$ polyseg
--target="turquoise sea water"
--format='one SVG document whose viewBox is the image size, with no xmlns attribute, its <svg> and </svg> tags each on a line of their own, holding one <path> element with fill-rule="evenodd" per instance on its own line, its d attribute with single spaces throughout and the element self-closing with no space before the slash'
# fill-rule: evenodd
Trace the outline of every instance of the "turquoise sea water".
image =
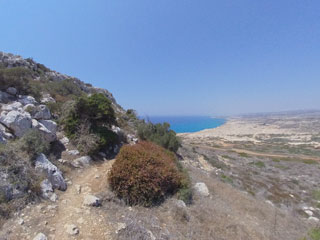
<svg viewBox="0 0 320 240">
<path fill-rule="evenodd" d="M 180 116 L 152 116 L 147 118 L 153 123 L 161 123 L 166 122 L 170 123 L 171 129 L 178 133 L 195 132 L 200 131 L 206 129 L 215 128 L 222 125 L 226 122 L 226 120 L 221 118 L 214 118 L 206 116 L 188 116 L 184 117 Z"/>
</svg>

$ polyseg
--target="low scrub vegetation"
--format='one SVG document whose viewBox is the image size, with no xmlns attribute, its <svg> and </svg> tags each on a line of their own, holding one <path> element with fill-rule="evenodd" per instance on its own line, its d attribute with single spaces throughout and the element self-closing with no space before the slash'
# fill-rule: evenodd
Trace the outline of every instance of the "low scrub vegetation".
<svg viewBox="0 0 320 240">
<path fill-rule="evenodd" d="M 166 123 L 160 124 L 153 124 L 150 122 L 147 123 L 143 122 L 138 127 L 138 135 L 141 140 L 146 141 L 150 141 L 155 143 L 171 151 L 176 152 L 180 146 L 180 141 L 176 134 L 173 130 L 170 130 L 170 124 Z"/>
<path fill-rule="evenodd" d="M 118 155 L 109 175 L 109 180 L 111 188 L 116 194 L 128 204 L 131 205 L 139 204 L 145 206 L 150 206 L 161 203 L 167 195 L 172 195 L 182 189 L 180 193 L 182 198 L 189 198 L 190 194 L 188 189 L 189 185 L 189 180 L 178 165 L 177 160 L 174 154 L 155 144 L 150 142 L 141 142 L 132 146 L 128 145 L 123 147 Z"/>
<path fill-rule="evenodd" d="M 118 136 L 110 130 L 111 125 L 116 124 L 115 115 L 111 102 L 105 95 L 100 93 L 89 96 L 90 97 L 85 96 L 78 98 L 74 104 L 68 103 L 68 112 L 62 120 L 64 126 L 64 130 L 69 138 L 70 138 L 76 143 L 79 150 L 87 154 L 93 155 L 102 150 L 112 146 L 118 142 Z"/>
<path fill-rule="evenodd" d="M 13 141 L 13 140 L 4 145 L 0 144 L 0 176 L 6 176 L 4 179 L 0 188 L 0 219 L 10 216 L 10 213 L 22 208 L 25 204 L 36 199 L 41 193 L 40 183 L 43 179 L 43 176 L 37 173 L 34 168 L 34 160 L 37 155 L 42 152 L 46 152 L 49 148 L 45 141 L 42 140 L 42 136 L 34 130 L 27 133 L 20 139 Z M 19 191 L 21 194 L 14 196 L 13 193 Z"/>
<path fill-rule="evenodd" d="M 18 90 L 18 94 L 27 95 L 31 95 L 35 97 L 37 99 L 39 99 L 41 95 L 39 87 L 38 87 L 36 82 L 34 82 L 32 77 L 32 73 L 30 70 L 20 67 L 16 67 L 14 68 L 8 68 L 0 69 L 0 90 L 3 91 L 10 87 L 14 87 Z"/>
</svg>

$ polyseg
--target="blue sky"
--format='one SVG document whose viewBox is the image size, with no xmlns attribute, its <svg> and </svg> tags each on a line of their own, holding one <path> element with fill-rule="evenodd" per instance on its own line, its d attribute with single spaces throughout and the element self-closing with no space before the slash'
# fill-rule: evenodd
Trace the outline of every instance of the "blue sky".
<svg viewBox="0 0 320 240">
<path fill-rule="evenodd" d="M 112 92 L 120 104 L 127 108 L 134 108 L 142 115 L 217 115 L 302 109 L 320 109 L 320 0 L 218 0 L 138 0 L 134 1 L 116 0 L 0 0 L 0 24 L 1 30 L 0 51 L 10 52 L 26 57 L 31 57 L 53 69 L 79 78 L 96 86 L 105 88 Z"/>
</svg>

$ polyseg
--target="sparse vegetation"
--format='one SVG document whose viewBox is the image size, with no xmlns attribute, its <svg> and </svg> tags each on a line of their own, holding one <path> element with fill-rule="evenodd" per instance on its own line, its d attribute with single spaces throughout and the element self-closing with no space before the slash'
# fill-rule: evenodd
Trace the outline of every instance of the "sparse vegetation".
<svg viewBox="0 0 320 240">
<path fill-rule="evenodd" d="M 128 204 L 131 205 L 139 204 L 145 206 L 150 206 L 158 204 L 164 200 L 167 195 L 171 195 L 177 192 L 180 188 L 184 188 L 188 184 L 188 180 L 184 179 L 185 175 L 180 171 L 177 165 L 177 160 L 174 154 L 157 145 L 150 142 L 141 142 L 135 145 L 122 147 L 111 170 L 109 177 L 110 186 L 115 193 Z M 184 191 L 179 195 L 184 197 L 190 195 Z"/>
<path fill-rule="evenodd" d="M 304 237 L 299 240 L 320 240 L 320 228 L 314 228 L 312 229 L 308 232 L 308 237 Z"/>
<path fill-rule="evenodd" d="M 116 124 L 115 118 L 115 114 L 110 101 L 105 95 L 100 93 L 98 94 L 94 94 L 89 97 L 85 96 L 81 97 L 73 104 L 69 104 L 68 112 L 62 122 L 64 126 L 64 131 L 66 132 L 67 136 L 71 138 L 82 152 L 88 154 L 93 155 L 102 150 L 111 147 L 118 142 L 118 136 L 110 130 L 111 125 Z"/>
<path fill-rule="evenodd" d="M 27 153 L 31 160 L 33 160 L 41 153 L 45 153 L 49 150 L 50 146 L 50 145 L 44 138 L 39 131 L 35 130 L 30 130 L 18 141 L 20 146 L 20 149 L 26 153 Z"/>
<path fill-rule="evenodd" d="M 249 164 L 253 165 L 260 168 L 266 167 L 265 166 L 264 162 L 260 161 L 256 161 L 258 162 L 250 162 Z"/>
<path fill-rule="evenodd" d="M 220 176 L 220 178 L 221 180 L 226 183 L 232 184 L 233 183 L 233 179 L 230 177 L 223 174 Z"/>
<path fill-rule="evenodd" d="M 157 124 L 153 124 L 150 122 L 147 123 L 143 122 L 138 127 L 138 135 L 141 140 L 146 141 L 150 141 L 155 143 L 171 151 L 176 152 L 180 146 L 180 141 L 176 134 L 173 130 L 170 130 L 170 125 L 169 123 Z"/>
<path fill-rule="evenodd" d="M 239 154 L 239 156 L 246 158 L 250 157 L 249 156 L 247 153 L 241 152 L 237 154 Z"/>
<path fill-rule="evenodd" d="M 215 157 L 209 157 L 205 155 L 203 155 L 204 159 L 209 162 L 212 166 L 219 169 L 224 169 L 228 167 L 225 164 Z"/>
<path fill-rule="evenodd" d="M 33 73 L 29 70 L 21 67 L 17 67 L 13 68 L 8 68 L 0 69 L 0 90 L 5 90 L 9 87 L 13 87 L 17 89 L 19 94 L 26 95 L 31 95 L 37 99 L 39 99 L 41 95 L 40 92 L 41 90 L 39 86 L 33 81 L 32 77 Z"/>
</svg>

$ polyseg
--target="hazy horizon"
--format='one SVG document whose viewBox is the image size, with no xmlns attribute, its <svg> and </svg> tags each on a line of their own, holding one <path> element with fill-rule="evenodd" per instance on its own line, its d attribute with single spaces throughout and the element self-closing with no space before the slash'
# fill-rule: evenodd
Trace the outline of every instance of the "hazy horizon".
<svg viewBox="0 0 320 240">
<path fill-rule="evenodd" d="M 272 1 L 263 0 L 223 1 L 146 1 L 130 2 L 97 0 L 91 1 L 78 0 L 45 2 L 38 0 L 31 1 L 21 0 L 0 0 L 2 37 L 0 39 L 0 51 L 21 55 L 26 58 L 30 57 L 56 71 L 76 77 L 95 86 L 108 89 L 122 107 L 136 109 L 139 115 L 160 116 L 230 116 L 257 113 L 320 109 L 320 70 L 319 66 L 320 58 L 320 22 L 319 17 L 320 1 L 310 1 L 304 2 L 296 0 Z"/>
</svg>

